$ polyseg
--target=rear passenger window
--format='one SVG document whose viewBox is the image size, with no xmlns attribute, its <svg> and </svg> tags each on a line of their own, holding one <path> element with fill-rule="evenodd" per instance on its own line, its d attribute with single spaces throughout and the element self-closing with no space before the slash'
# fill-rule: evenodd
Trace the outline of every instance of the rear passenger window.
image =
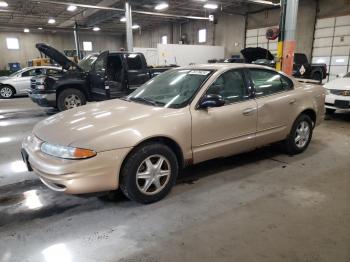
<svg viewBox="0 0 350 262">
<path fill-rule="evenodd" d="M 293 88 L 293 83 L 287 78 L 280 74 L 273 71 L 264 70 L 258 69 L 250 69 L 250 73 L 255 89 L 255 93 L 257 98 L 263 96 L 270 95 L 284 91 L 289 90 Z"/>
<path fill-rule="evenodd" d="M 232 70 L 222 74 L 222 75 L 218 77 L 215 81 L 210 87 L 207 92 L 207 94 L 213 94 L 222 96 L 227 104 L 233 103 L 249 99 L 249 96 L 246 88 L 245 83 L 243 76 L 241 72 L 237 70 Z"/>
<path fill-rule="evenodd" d="M 142 64 L 142 60 L 140 55 L 138 54 L 129 54 L 128 56 L 127 54 L 127 58 L 128 68 L 130 70 L 141 70 L 143 68 Z"/>
</svg>

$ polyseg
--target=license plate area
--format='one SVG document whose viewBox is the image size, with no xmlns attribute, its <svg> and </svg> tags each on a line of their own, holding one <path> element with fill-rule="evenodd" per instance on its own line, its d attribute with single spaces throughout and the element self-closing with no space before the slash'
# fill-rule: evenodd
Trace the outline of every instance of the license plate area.
<svg viewBox="0 0 350 262">
<path fill-rule="evenodd" d="M 343 108 L 345 109 L 350 107 L 350 101 L 337 100 L 336 99 L 334 105 L 336 106 L 334 107 Z"/>
</svg>

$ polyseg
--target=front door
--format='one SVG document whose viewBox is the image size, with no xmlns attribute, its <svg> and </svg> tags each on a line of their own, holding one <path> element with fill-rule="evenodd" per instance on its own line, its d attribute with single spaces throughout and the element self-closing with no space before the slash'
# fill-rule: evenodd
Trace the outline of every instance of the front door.
<svg viewBox="0 0 350 262">
<path fill-rule="evenodd" d="M 104 100 L 109 98 L 109 87 L 110 86 L 106 85 L 107 76 L 106 72 L 107 68 L 107 61 L 109 53 L 110 52 L 106 51 L 102 53 L 101 53 L 96 60 L 89 75 L 89 81 L 91 96 L 92 99 L 97 100 Z"/>
<path fill-rule="evenodd" d="M 257 120 L 257 105 L 254 99 L 252 99 L 247 87 L 247 83 L 243 71 L 238 69 L 228 71 L 219 76 L 209 88 L 205 94 L 214 94 L 222 96 L 225 100 L 225 105 L 221 107 L 210 108 L 206 109 L 193 109 L 191 113 L 192 115 L 192 142 L 194 163 L 196 163 L 218 157 L 223 157 L 242 152 L 252 150 L 255 145 L 255 136 Z"/>
<path fill-rule="evenodd" d="M 256 145 L 259 146 L 285 139 L 289 132 L 288 125 L 296 114 L 297 103 L 298 102 L 293 91 L 293 83 L 286 77 L 274 71 L 263 69 L 254 68 L 249 69 L 251 80 L 255 90 L 255 95 L 258 106 L 258 118 L 256 140 Z"/>
</svg>

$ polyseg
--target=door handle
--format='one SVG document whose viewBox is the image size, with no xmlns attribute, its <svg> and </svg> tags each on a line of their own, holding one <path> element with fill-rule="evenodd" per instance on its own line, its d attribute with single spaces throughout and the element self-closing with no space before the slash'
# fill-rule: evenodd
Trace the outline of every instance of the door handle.
<svg viewBox="0 0 350 262">
<path fill-rule="evenodd" d="M 256 108 L 248 108 L 244 110 L 243 110 L 242 114 L 246 116 L 247 116 L 254 112 L 255 110 L 256 112 Z"/>
<path fill-rule="evenodd" d="M 292 98 L 289 102 L 289 104 L 294 104 L 296 101 L 295 97 L 293 100 Z"/>
</svg>

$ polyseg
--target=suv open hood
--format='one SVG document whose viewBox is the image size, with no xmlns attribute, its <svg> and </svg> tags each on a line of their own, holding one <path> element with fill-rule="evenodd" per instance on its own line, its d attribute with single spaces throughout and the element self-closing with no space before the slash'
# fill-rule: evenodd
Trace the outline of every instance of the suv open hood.
<svg viewBox="0 0 350 262">
<path fill-rule="evenodd" d="M 36 47 L 39 51 L 47 56 L 59 64 L 63 69 L 67 70 L 71 67 L 74 67 L 80 69 L 78 70 L 82 70 L 76 63 L 72 61 L 66 56 L 54 48 L 46 44 L 42 43 L 38 43 L 37 45 L 36 43 Z"/>
<path fill-rule="evenodd" d="M 262 48 L 258 47 L 252 48 L 254 47 L 250 47 L 241 50 L 241 53 L 245 59 L 247 63 L 251 63 L 256 60 L 261 59 L 274 60 L 274 56 L 271 54 L 269 50 Z"/>
</svg>

